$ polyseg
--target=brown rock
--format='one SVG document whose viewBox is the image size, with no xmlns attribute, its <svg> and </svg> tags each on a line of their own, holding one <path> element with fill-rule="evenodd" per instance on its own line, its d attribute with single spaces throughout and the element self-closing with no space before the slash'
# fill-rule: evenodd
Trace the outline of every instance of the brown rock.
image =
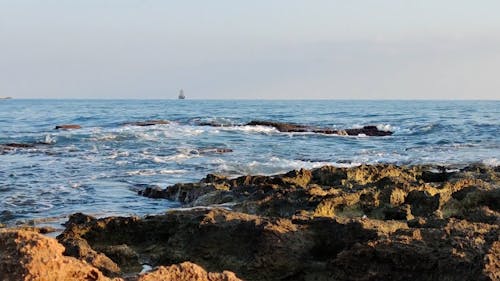
<svg viewBox="0 0 500 281">
<path fill-rule="evenodd" d="M 106 277 L 97 269 L 87 264 L 72 257 L 63 256 L 64 247 L 54 239 L 46 237 L 34 232 L 19 230 L 2 229 L 0 232 L 0 280 L 58 281 L 75 280 L 89 281 L 94 280 L 111 280 Z"/>
<path fill-rule="evenodd" d="M 201 267 L 197 265 L 190 262 L 185 262 L 178 264 L 165 267 L 166 266 L 161 266 L 157 268 L 153 271 L 140 276 L 137 281 L 241 281 L 234 273 L 227 271 L 222 272 L 224 273 L 217 273 L 207 272 Z"/>
<path fill-rule="evenodd" d="M 495 241 L 491 246 L 490 250 L 488 252 L 485 256 L 483 261 L 484 263 L 484 271 L 483 269 L 484 274 L 492 280 L 500 280 L 500 241 Z"/>
</svg>

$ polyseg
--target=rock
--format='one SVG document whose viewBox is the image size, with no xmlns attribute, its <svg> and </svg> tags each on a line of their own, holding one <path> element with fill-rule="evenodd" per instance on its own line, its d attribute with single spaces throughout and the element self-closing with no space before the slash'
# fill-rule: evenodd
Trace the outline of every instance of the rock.
<svg viewBox="0 0 500 281">
<path fill-rule="evenodd" d="M 58 240 L 65 246 L 64 254 L 83 260 L 87 262 L 100 270 L 105 274 L 109 276 L 117 276 L 121 274 L 121 270 L 117 264 L 106 255 L 93 249 L 86 240 L 76 235 L 64 233 L 58 236 Z M 91 222 L 95 220 L 95 218 L 79 213 L 70 216 L 69 221 L 65 223 L 66 228 L 71 228 L 75 226 Z"/>
<path fill-rule="evenodd" d="M 64 125 L 59 125 L 55 126 L 56 131 L 57 130 L 62 129 L 64 130 L 79 129 L 81 128 L 81 126 L 76 124 L 62 124 Z"/>
<path fill-rule="evenodd" d="M 4 144 L 0 144 L 0 154 L 3 154 L 8 153 L 14 151 L 18 150 L 16 149 L 21 149 L 34 148 L 35 146 L 34 144 L 18 143 L 6 143 Z"/>
<path fill-rule="evenodd" d="M 483 273 L 491 280 L 500 280 L 500 241 L 496 240 L 498 241 L 493 242 L 488 252 L 484 257 L 483 261 L 484 265 Z"/>
<path fill-rule="evenodd" d="M 261 121 L 255 120 L 245 124 L 248 126 L 267 126 L 276 128 L 279 132 L 309 132 L 323 134 L 351 135 L 354 136 L 360 135 L 373 136 L 385 136 L 392 135 L 392 132 L 388 131 L 383 131 L 379 130 L 376 126 L 364 126 L 363 128 L 355 129 L 336 130 L 332 129 L 324 128 L 318 128 L 311 126 L 301 125 L 289 123 L 276 122 L 268 121 Z"/>
<path fill-rule="evenodd" d="M 31 231 L 2 229 L 0 232 L 0 280 L 27 280 L 38 281 L 53 280 L 55 281 L 76 280 L 88 281 L 93 280 L 111 280 L 106 277 L 97 269 L 83 262 L 72 257 L 63 256 L 64 247 L 55 240 Z"/>
<path fill-rule="evenodd" d="M 245 280 L 498 280 L 498 242 L 500 223 L 499 185 L 500 168 L 483 166 L 466 167 L 437 179 L 433 166 L 362 165 L 358 167 L 342 168 L 327 166 L 310 170 L 294 170 L 287 173 L 269 176 L 251 175 L 234 178 L 211 174 L 197 183 L 177 184 L 154 192 L 161 197 L 182 202 L 187 208 L 144 219 L 116 218 L 82 220 L 65 231 L 86 240 L 91 248 L 126 245 L 135 251 L 139 259 L 150 261 L 153 266 L 165 266 L 189 260 L 211 271 L 230 270 Z M 230 203 L 231 210 L 216 208 L 220 203 Z"/>
<path fill-rule="evenodd" d="M 199 150 L 199 154 L 220 154 L 233 152 L 233 150 L 229 148 L 204 148 Z"/>
<path fill-rule="evenodd" d="M 33 144 L 19 143 L 5 143 L 7 144 L 3 144 L 2 146 L 10 148 L 33 148 L 34 146 Z"/>
<path fill-rule="evenodd" d="M 429 216 L 439 208 L 439 203 L 440 195 L 438 194 L 431 196 L 428 192 L 424 191 L 419 191 L 416 190 L 409 192 L 405 200 L 405 203 L 411 205 L 411 213 L 416 216 L 425 216 L 423 217 Z"/>
<path fill-rule="evenodd" d="M 345 169 L 335 167 L 331 166 L 323 166 L 323 167 L 313 170 L 312 173 L 314 182 L 320 185 L 333 186 L 342 184 L 342 181 L 347 179 L 347 174 L 345 170 Z"/>
<path fill-rule="evenodd" d="M 148 217 L 143 219 L 125 218 L 120 217 L 97 219 L 79 225 L 71 223 L 71 227 L 66 229 L 62 236 L 84 239 L 93 247 L 125 245 L 135 250 L 140 259 L 147 260 L 154 266 L 165 266 L 188 260 L 200 265 L 210 271 L 220 272 L 228 269 L 244 280 L 364 280 L 368 277 L 372 280 L 422 280 L 496 280 L 488 277 L 497 275 L 498 233 L 499 225 L 483 224 L 454 219 L 442 220 L 439 225 L 431 226 L 428 221 L 421 219 L 411 224 L 417 228 L 409 228 L 406 224 L 395 221 L 381 221 L 365 218 L 342 220 L 326 218 L 300 219 L 275 219 L 238 213 L 221 209 L 203 210 L 192 209 L 183 211 L 172 211 L 165 215 Z M 183 266 L 176 266 L 168 270 L 181 273 Z M 164 268 L 159 275 L 169 271 Z M 127 254 L 117 259 L 122 260 Z"/>
<path fill-rule="evenodd" d="M 128 126 L 147 126 L 160 125 L 169 124 L 170 122 L 166 120 L 146 120 L 146 121 L 128 122 L 123 124 L 123 125 Z"/>
<path fill-rule="evenodd" d="M 197 265 L 190 262 L 182 262 L 184 263 L 169 266 L 165 267 L 161 266 L 157 268 L 153 271 L 140 276 L 137 281 L 241 281 L 234 273 L 227 271 L 222 272 L 224 273 L 212 273 L 207 272 L 201 267 Z"/>
<path fill-rule="evenodd" d="M 331 219 L 318 219 L 293 222 L 287 219 L 271 220 L 261 217 L 228 211 L 223 209 L 201 210 L 193 209 L 184 211 L 172 211 L 165 215 L 148 217 L 144 219 L 122 218 L 121 217 L 98 219 L 79 225 L 72 223 L 58 238 L 63 244 L 70 239 L 84 239 L 93 247 L 113 246 L 125 244 L 134 249 L 141 259 L 150 261 L 155 266 L 172 264 L 187 260 L 194 262 L 211 271 L 231 270 L 246 280 L 282 280 L 304 270 L 313 271 L 317 261 L 327 259 L 337 254 L 354 243 L 376 238 L 376 231 L 365 229 L 357 222 L 343 224 Z M 120 266 L 123 256 L 115 260 Z"/>
<path fill-rule="evenodd" d="M 310 126 L 292 124 L 290 123 L 286 123 L 267 121 L 258 121 L 254 120 L 246 124 L 246 126 L 264 126 L 273 127 L 277 129 L 278 131 L 283 132 L 310 132 L 311 130 Z"/>
</svg>

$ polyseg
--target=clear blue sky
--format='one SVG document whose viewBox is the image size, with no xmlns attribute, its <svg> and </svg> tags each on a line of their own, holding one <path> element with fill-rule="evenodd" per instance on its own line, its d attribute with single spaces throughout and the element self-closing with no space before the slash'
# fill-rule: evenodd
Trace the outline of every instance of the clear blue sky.
<svg viewBox="0 0 500 281">
<path fill-rule="evenodd" d="M 183 88 L 189 98 L 209 98 L 378 99 L 500 99 L 500 1 L 440 0 L 367 0 L 361 1 L 313 0 L 259 0 L 245 1 L 223 0 L 206 1 L 92 0 L 70 1 L 0 0 L 0 96 L 12 96 L 18 98 L 175 98 L 179 88 Z"/>
</svg>

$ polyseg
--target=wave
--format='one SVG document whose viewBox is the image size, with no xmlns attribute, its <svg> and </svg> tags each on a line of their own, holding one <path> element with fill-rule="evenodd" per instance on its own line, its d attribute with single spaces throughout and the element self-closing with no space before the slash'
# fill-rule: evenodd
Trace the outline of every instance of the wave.
<svg viewBox="0 0 500 281">
<path fill-rule="evenodd" d="M 215 169 L 221 172 L 221 173 L 233 176 L 246 175 L 250 174 L 253 175 L 259 174 L 264 175 L 269 175 L 287 172 L 291 170 L 304 168 L 309 169 L 318 168 L 326 165 L 330 165 L 338 167 L 352 167 L 361 165 L 361 163 L 351 162 L 353 163 L 342 163 L 330 161 L 311 161 L 288 159 L 277 157 L 270 157 L 268 160 L 260 161 L 255 160 L 247 163 L 241 162 L 230 162 L 219 158 L 210 162 L 218 167 Z"/>
<path fill-rule="evenodd" d="M 171 169 L 145 169 L 141 169 L 139 170 L 129 171 L 125 173 L 130 176 L 137 176 L 135 175 L 144 176 L 163 175 L 177 174 L 181 174 L 186 173 L 186 170 L 182 170 L 178 169 L 179 170 Z"/>
<path fill-rule="evenodd" d="M 254 133 L 273 134 L 280 133 L 276 128 L 267 126 L 259 126 L 261 125 L 256 126 L 252 126 L 244 125 L 246 126 L 241 126 L 221 127 L 217 127 L 217 130 L 226 131 L 238 131 L 248 133 Z"/>
</svg>

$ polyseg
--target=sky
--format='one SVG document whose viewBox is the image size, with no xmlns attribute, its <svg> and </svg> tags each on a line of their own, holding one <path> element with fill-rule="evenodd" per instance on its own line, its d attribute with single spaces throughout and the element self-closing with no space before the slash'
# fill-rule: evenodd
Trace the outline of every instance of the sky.
<svg viewBox="0 0 500 281">
<path fill-rule="evenodd" d="M 496 0 L 265 0 L 240 1 L 228 0 L 199 1 L 141 0 L 43 0 L 0 0 L 0 96 L 11 96 L 15 98 L 43 98 L 168 99 L 175 98 L 182 87 L 188 99 L 500 99 L 500 1 Z"/>
</svg>

